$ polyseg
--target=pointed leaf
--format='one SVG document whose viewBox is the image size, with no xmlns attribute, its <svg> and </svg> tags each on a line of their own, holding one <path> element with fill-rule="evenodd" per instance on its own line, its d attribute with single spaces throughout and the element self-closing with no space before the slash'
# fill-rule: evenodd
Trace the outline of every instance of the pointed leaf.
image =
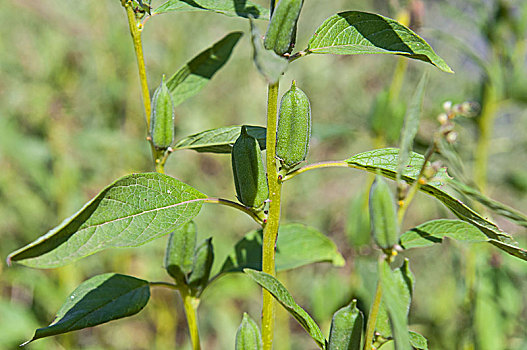
<svg viewBox="0 0 527 350">
<path fill-rule="evenodd" d="M 446 72 L 454 73 L 442 58 L 438 56 L 426 42 L 413 31 L 392 19 L 376 14 L 357 11 L 348 11 L 331 16 L 317 29 L 310 41 L 307 49 L 309 53 L 349 55 L 354 54 L 396 54 L 430 63 Z"/>
<path fill-rule="evenodd" d="M 361 311 L 356 307 L 357 301 L 353 300 L 349 305 L 340 309 L 333 315 L 328 346 L 328 350 L 360 350 L 362 331 L 364 321 L 364 317 Z"/>
<path fill-rule="evenodd" d="M 431 246 L 437 243 L 441 243 L 444 237 L 471 243 L 488 241 L 488 238 L 476 227 L 466 222 L 458 220 L 450 220 L 442 219 L 440 220 L 435 220 L 424 223 L 408 231 L 401 236 L 400 243 L 402 247 L 406 249 Z"/>
<path fill-rule="evenodd" d="M 153 11 L 153 15 L 170 12 L 189 11 L 209 11 L 218 13 L 233 17 L 235 16 L 247 18 L 250 16 L 260 19 L 265 19 L 269 18 L 269 10 L 248 0 L 168 0 Z"/>
<path fill-rule="evenodd" d="M 66 301 L 57 313 L 56 317 L 52 324 L 44 328 L 37 329 L 33 338 L 25 344 L 38 339 L 98 325 L 117 319 L 133 315 L 139 312 L 148 302 L 150 295 L 149 282 L 129 276 L 112 273 L 107 273 L 93 277 L 79 285 Z"/>
<path fill-rule="evenodd" d="M 236 338 L 235 346 L 235 350 L 261 350 L 263 346 L 262 341 L 260 330 L 258 326 L 254 320 L 246 313 L 244 313 L 242 321 L 237 331 Z"/>
<path fill-rule="evenodd" d="M 208 130 L 188 136 L 178 142 L 173 148 L 173 150 L 190 149 L 199 152 L 224 153 L 230 154 L 234 143 L 240 135 L 242 126 L 236 125 Z M 265 127 L 255 126 L 246 126 L 247 133 L 253 137 L 258 141 L 261 150 L 265 150 L 266 144 L 266 131 Z"/>
<path fill-rule="evenodd" d="M 242 36 L 242 32 L 232 32 L 217 42 L 211 47 L 202 52 L 177 71 L 167 82 L 167 86 L 172 96 L 174 107 L 180 104 L 189 98 L 197 94 L 221 67 L 226 63 L 230 56 L 234 47 Z"/>
<path fill-rule="evenodd" d="M 194 222 L 190 221 L 170 234 L 165 255 L 165 268 L 171 277 L 172 276 L 178 284 L 186 284 L 186 277 L 192 270 L 196 244 L 197 230 Z"/>
<path fill-rule="evenodd" d="M 30 267 L 47 268 L 62 266 L 86 256 L 93 254 L 104 249 L 116 247 L 131 247 L 138 246 L 169 233 L 188 222 L 200 212 L 204 195 L 195 189 L 169 176 L 157 173 L 131 174 L 119 179 L 107 187 L 75 214 L 65 220 L 59 225 L 35 241 L 9 255 L 8 262 L 14 261 Z"/>
<path fill-rule="evenodd" d="M 403 298 L 399 294 L 400 290 L 400 282 L 386 261 L 381 261 L 379 268 L 379 274 L 383 297 L 384 305 L 388 313 L 395 342 L 395 348 L 398 350 L 411 350 L 408 330 L 407 309 Z"/>
<path fill-rule="evenodd" d="M 496 242 L 491 243 L 499 248 L 512 255 L 527 261 L 527 255 L 525 250 L 514 246 L 512 238 L 501 230 L 494 224 L 489 221 L 457 199 L 453 197 L 440 187 L 450 180 L 445 169 L 441 169 L 430 182 L 420 187 L 420 190 L 434 197 L 440 201 L 459 218 L 475 226 L 489 238 Z M 396 173 L 398 150 L 393 148 L 386 148 L 360 153 L 346 160 L 350 167 L 365 170 L 374 173 L 380 171 L 383 176 L 393 179 L 395 179 Z M 409 183 L 413 183 L 418 175 L 424 160 L 424 156 L 411 152 L 409 161 L 402 178 Z"/>
<path fill-rule="evenodd" d="M 424 95 L 425 86 L 427 81 L 428 75 L 424 73 L 416 89 L 407 109 L 401 134 L 400 146 L 397 169 L 397 180 L 399 183 L 401 174 L 404 172 L 404 169 L 408 162 L 408 159 L 413 148 L 413 141 L 418 131 Z"/>
<path fill-rule="evenodd" d="M 313 319 L 309 315 L 309 314 L 296 303 L 291 295 L 287 290 L 275 277 L 263 272 L 250 269 L 244 269 L 244 272 L 248 275 L 262 287 L 272 294 L 275 299 L 296 319 L 321 348 L 324 348 L 326 341 L 320 329 Z"/>
<path fill-rule="evenodd" d="M 273 84 L 277 82 L 281 76 L 286 71 L 288 64 L 288 60 L 285 58 L 278 55 L 272 50 L 265 50 L 262 38 L 252 19 L 250 20 L 251 30 L 251 40 L 253 47 L 253 59 L 256 66 L 259 71 L 267 80 L 269 84 Z"/>
<path fill-rule="evenodd" d="M 343 257 L 338 251 L 335 243 L 314 228 L 301 224 L 286 224 L 280 226 L 277 242 L 276 257 L 276 271 L 282 271 L 292 269 L 309 264 L 319 262 L 331 262 L 336 266 L 343 266 L 345 262 Z M 227 257 L 219 274 L 231 272 L 240 272 L 245 268 L 260 270 L 262 263 L 262 230 L 248 232 L 243 239 L 236 243 L 234 250 Z"/>
</svg>

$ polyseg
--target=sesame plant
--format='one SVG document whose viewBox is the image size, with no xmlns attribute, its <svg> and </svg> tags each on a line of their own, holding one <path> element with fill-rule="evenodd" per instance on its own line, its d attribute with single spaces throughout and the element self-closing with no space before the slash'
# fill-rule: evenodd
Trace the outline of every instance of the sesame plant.
<svg viewBox="0 0 527 350">
<path fill-rule="evenodd" d="M 465 242 L 486 242 L 510 255 L 527 261 L 527 251 L 518 247 L 511 237 L 486 218 L 449 193 L 447 186 L 470 188 L 450 176 L 445 167 L 434 159 L 439 154 L 448 160 L 448 147 L 456 141 L 455 120 L 475 114 L 471 103 L 445 104 L 435 133 L 424 155 L 413 152 L 413 141 L 417 132 L 428 75 L 424 73 L 416 87 L 406 110 L 398 148 L 381 148 L 353 155 L 344 160 L 326 160 L 306 165 L 313 119 L 307 91 L 302 90 L 302 82 L 293 80 L 292 87 L 279 98 L 279 83 L 291 64 L 307 56 L 373 54 L 390 54 L 421 61 L 447 73 L 453 73 L 445 61 L 419 36 L 405 25 L 381 15 L 351 10 L 334 14 L 320 25 L 303 50 L 296 50 L 297 22 L 304 4 L 304 0 L 271 0 L 268 8 L 243 0 L 169 0 L 156 7 L 147 0 L 120 0 L 127 18 L 138 65 L 148 142 L 151 151 L 153 172 L 127 175 L 112 182 L 77 212 L 39 238 L 9 255 L 8 262 L 35 268 L 54 268 L 68 264 L 108 248 L 136 247 L 169 234 L 163 265 L 172 282 L 152 281 L 115 273 L 97 275 L 80 284 L 68 297 L 49 326 L 38 329 L 26 344 L 38 339 L 98 325 L 139 313 L 149 301 L 151 288 L 167 288 L 179 293 L 183 301 L 192 349 L 200 349 L 198 310 L 204 290 L 215 280 L 230 273 L 243 273 L 263 288 L 261 325 L 246 313 L 240 316 L 241 323 L 236 335 L 236 349 L 272 349 L 274 339 L 275 307 L 278 303 L 303 327 L 320 349 L 376 349 L 393 342 L 396 349 L 427 349 L 426 337 L 408 328 L 408 317 L 415 279 L 408 258 L 398 267 L 394 257 L 408 249 L 428 247 L 441 242 L 445 237 Z M 378 255 L 377 284 L 369 310 L 360 310 L 356 299 L 334 313 L 329 334 L 324 334 L 315 320 L 302 308 L 276 276 L 276 272 L 327 260 L 338 266 L 345 263 L 334 242 L 314 228 L 304 224 L 281 224 L 282 186 L 305 172 L 332 167 L 349 168 L 376 175 L 369 192 L 369 211 L 372 235 L 377 248 L 372 254 Z M 177 106 L 200 91 L 229 59 L 243 32 L 229 33 L 171 75 L 162 75 L 153 90 L 147 79 L 141 33 L 151 18 L 181 11 L 209 11 L 247 21 L 255 66 L 268 83 L 266 115 L 261 116 L 263 126 L 246 125 L 224 126 L 177 139 L 173 128 Z M 230 155 L 236 193 L 230 198 L 211 197 L 163 172 L 172 153 L 179 149 Z M 193 220 L 206 204 L 225 205 L 254 220 L 254 229 L 237 243 L 218 271 L 212 271 L 214 249 L 212 237 L 197 243 L 197 228 Z M 402 226 L 408 208 L 418 191 L 433 196 L 459 219 L 442 219 L 425 222 L 403 233 Z M 265 35 L 259 33 L 256 21 L 269 21 Z M 500 206 L 501 214 L 520 215 L 511 208 Z M 386 178 L 395 181 L 395 194 Z"/>
</svg>

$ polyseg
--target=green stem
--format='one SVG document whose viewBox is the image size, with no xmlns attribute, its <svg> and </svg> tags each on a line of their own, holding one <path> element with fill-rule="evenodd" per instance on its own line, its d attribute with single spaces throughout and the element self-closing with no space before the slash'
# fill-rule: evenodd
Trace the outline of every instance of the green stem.
<svg viewBox="0 0 527 350">
<path fill-rule="evenodd" d="M 289 180 L 297 175 L 298 175 L 304 172 L 315 169 L 335 167 L 342 167 L 349 168 L 350 166 L 347 162 L 343 161 L 326 161 L 324 162 L 314 163 L 303 167 L 291 172 L 284 176 L 281 180 L 283 182 Z"/>
<path fill-rule="evenodd" d="M 149 282 L 149 285 L 152 287 L 161 287 L 178 290 L 179 288 L 176 284 L 165 282 Z"/>
<path fill-rule="evenodd" d="M 367 326 L 365 335 L 364 350 L 372 350 L 372 344 L 377 320 L 378 312 L 379 312 L 382 295 L 382 291 L 380 281 L 377 284 L 375 295 L 371 307 L 370 312 L 368 316 Z"/>
<path fill-rule="evenodd" d="M 269 197 L 270 203 L 268 216 L 268 220 L 264 228 L 263 236 L 262 265 L 262 271 L 275 276 L 275 245 L 278 233 L 281 205 L 281 181 L 278 176 L 275 154 L 276 146 L 277 118 L 277 111 L 279 82 L 269 85 L 268 90 L 267 119 L 266 160 L 269 188 Z M 271 350 L 273 341 L 274 331 L 274 300 L 271 294 L 263 289 L 262 329 L 263 350 Z"/>
<path fill-rule="evenodd" d="M 190 336 L 193 350 L 201 350 L 200 344 L 199 333 L 197 321 L 197 309 L 199 305 L 199 299 L 195 298 L 190 295 L 186 289 L 180 288 L 180 293 L 183 300 L 185 312 L 187 317 L 187 322 L 189 329 Z"/>
<path fill-rule="evenodd" d="M 219 198 L 207 198 L 202 200 L 206 203 L 218 204 L 226 206 L 237 209 L 245 213 L 255 220 L 258 224 L 263 225 L 265 219 L 261 216 L 262 212 L 256 212 L 250 208 L 236 202 L 225 199 Z"/>
</svg>

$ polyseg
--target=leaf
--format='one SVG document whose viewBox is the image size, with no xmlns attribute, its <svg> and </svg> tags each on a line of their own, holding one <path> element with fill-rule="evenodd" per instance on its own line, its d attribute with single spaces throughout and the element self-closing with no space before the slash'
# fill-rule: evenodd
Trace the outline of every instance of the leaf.
<svg viewBox="0 0 527 350">
<path fill-rule="evenodd" d="M 196 244 L 197 230 L 194 222 L 190 221 L 185 225 L 181 226 L 170 234 L 165 254 L 165 268 L 169 275 L 173 277 L 178 284 L 186 284 L 187 280 L 187 275 L 192 271 L 194 260 L 194 256 Z"/>
<path fill-rule="evenodd" d="M 276 257 L 276 267 L 277 271 L 282 271 L 292 269 L 309 264 L 319 262 L 331 262 L 336 266 L 343 266 L 345 262 L 342 256 L 338 251 L 336 245 L 328 238 L 314 228 L 301 224 L 286 224 L 280 226 L 277 242 Z M 256 230 L 250 232 L 234 246 L 234 250 L 227 257 L 219 274 L 233 272 L 241 272 L 245 268 L 249 268 L 257 270 L 261 270 L 262 262 L 262 230 Z"/>
<path fill-rule="evenodd" d="M 498 214 L 509 219 L 517 224 L 527 228 L 527 215 L 524 214 L 500 202 L 490 198 L 484 195 L 476 189 L 462 183 L 453 179 L 448 182 L 455 190 L 484 205 Z"/>
<path fill-rule="evenodd" d="M 250 1 L 244 0 L 169 0 L 164 3 L 154 10 L 152 14 L 160 14 L 169 12 L 190 11 L 211 11 L 233 17 L 235 16 L 249 18 L 249 16 L 260 19 L 269 19 L 269 10 Z"/>
<path fill-rule="evenodd" d="M 394 200 L 390 188 L 382 176 L 376 175 L 375 179 L 370 189 L 369 200 L 369 213 L 371 224 L 371 231 L 377 245 L 382 249 L 391 249 L 397 243 L 399 236 L 399 226 L 397 221 L 397 217 Z"/>
<path fill-rule="evenodd" d="M 188 222 L 199 213 L 203 202 L 199 200 L 207 197 L 195 189 L 169 176 L 157 173 L 131 174 L 121 178 L 107 187 L 75 214 L 65 220 L 59 225 L 33 242 L 9 255 L 7 262 L 15 261 L 26 266 L 42 268 L 51 268 L 61 266 L 108 248 L 119 247 L 135 247 L 167 234 Z"/>
<path fill-rule="evenodd" d="M 409 331 L 409 336 L 412 347 L 423 350 L 428 350 L 428 343 L 426 338 L 420 334 L 416 332 L 412 331 Z"/>
<path fill-rule="evenodd" d="M 307 49 L 308 53 L 349 55 L 354 54 L 396 54 L 430 63 L 446 72 L 454 73 L 442 58 L 438 56 L 426 42 L 413 31 L 392 19 L 377 14 L 355 11 L 348 11 L 331 16 L 318 28 L 309 42 Z"/>
<path fill-rule="evenodd" d="M 242 321 L 237 331 L 236 335 L 235 350 L 259 350 L 263 348 L 261 334 L 258 326 L 254 320 L 246 313 L 244 313 Z"/>
<path fill-rule="evenodd" d="M 357 301 L 353 300 L 349 305 L 340 309 L 333 315 L 328 346 L 328 350 L 360 350 L 362 331 L 364 321 L 364 317 L 361 311 L 356 307 Z"/>
<path fill-rule="evenodd" d="M 287 290 L 275 277 L 263 272 L 250 269 L 244 269 L 243 271 L 248 275 L 262 287 L 272 294 L 275 299 L 296 319 L 321 348 L 325 348 L 325 343 L 326 341 L 320 329 L 313 319 L 309 315 L 309 314 L 296 303 L 291 295 Z"/>
<path fill-rule="evenodd" d="M 450 220 L 442 219 L 440 220 L 435 220 L 424 223 L 408 231 L 401 236 L 400 241 L 401 246 L 405 249 L 433 246 L 436 243 L 441 243 L 444 237 L 446 237 L 468 243 L 483 242 L 488 241 L 488 238 L 475 226 L 463 221 L 457 220 Z"/>
<path fill-rule="evenodd" d="M 388 313 L 395 342 L 395 348 L 398 350 L 411 350 L 410 342 L 408 333 L 407 310 L 404 298 L 401 298 L 400 293 L 400 282 L 392 270 L 387 262 L 383 260 L 380 262 L 379 269 L 379 274 L 381 286 L 383 294 L 383 303 Z"/>
<path fill-rule="evenodd" d="M 37 329 L 33 338 L 21 345 L 25 345 L 37 339 L 94 326 L 135 314 L 145 307 L 150 297 L 149 282 L 129 276 L 112 273 L 108 273 L 95 276 L 84 282 L 76 288 L 59 310 L 53 323 L 44 328 Z"/>
<path fill-rule="evenodd" d="M 413 148 L 413 141 L 418 131 L 424 95 L 424 92 L 428 77 L 429 76 L 425 73 L 420 80 L 412 98 L 407 109 L 403 127 L 401 131 L 400 149 L 399 152 L 397 168 L 397 182 L 400 182 L 400 177 L 403 172 L 406 165 L 407 165 L 410 154 Z"/>
<path fill-rule="evenodd" d="M 242 126 L 236 125 L 208 130 L 188 136 L 178 142 L 173 148 L 173 150 L 190 149 L 199 152 L 224 153 L 230 154 L 234 143 L 240 135 Z M 266 146 L 266 131 L 265 127 L 257 126 L 245 126 L 248 134 L 256 138 L 260 146 L 261 150 L 265 150 Z"/>
<path fill-rule="evenodd" d="M 217 42 L 211 47 L 202 52 L 177 71 L 167 82 L 167 86 L 171 94 L 173 101 L 175 107 L 183 102 L 187 99 L 197 94 L 221 67 L 226 63 L 230 56 L 234 47 L 237 43 L 243 34 L 240 32 L 232 32 Z"/>
<path fill-rule="evenodd" d="M 501 230 L 495 225 L 467 206 L 444 191 L 441 186 L 448 182 L 449 178 L 445 169 L 441 169 L 430 182 L 424 185 L 420 186 L 420 190 L 434 197 L 440 201 L 460 219 L 475 226 L 489 238 L 496 242 L 490 242 L 495 246 L 514 256 L 527 260 L 527 253 L 524 249 L 518 248 L 511 244 L 512 238 Z M 365 170 L 374 173 L 380 170 L 382 175 L 391 179 L 395 179 L 398 150 L 393 148 L 386 148 L 360 153 L 346 160 L 350 167 Z M 418 175 L 424 159 L 422 155 L 411 152 L 409 163 L 402 177 L 406 182 L 413 183 Z"/>
<path fill-rule="evenodd" d="M 250 19 L 251 31 L 251 40 L 253 48 L 253 59 L 256 66 L 259 71 L 267 80 L 269 84 L 273 84 L 277 82 L 281 76 L 286 70 L 288 65 L 288 60 L 285 58 L 278 55 L 272 50 L 265 50 L 262 38 L 252 19 Z"/>
</svg>

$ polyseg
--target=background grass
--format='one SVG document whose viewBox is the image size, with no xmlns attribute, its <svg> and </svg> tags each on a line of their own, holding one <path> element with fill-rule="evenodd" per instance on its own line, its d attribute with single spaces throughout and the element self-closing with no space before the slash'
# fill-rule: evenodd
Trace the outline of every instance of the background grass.
<svg viewBox="0 0 527 350">
<path fill-rule="evenodd" d="M 126 173 L 152 171 L 138 81 L 136 63 L 124 13 L 119 1 L 3 0 L 0 4 L 0 251 L 1 257 L 33 240 L 77 210 L 107 184 Z M 527 5 L 521 1 L 448 1 L 422 1 L 425 11 L 420 33 L 457 72 L 450 76 L 420 62 L 410 61 L 398 101 L 406 105 L 424 69 L 431 72 L 416 149 L 422 152 L 428 145 L 444 100 L 456 103 L 468 100 L 485 103 L 484 86 L 490 84 L 499 94 L 489 156 L 487 195 L 527 212 L 527 112 L 526 35 Z M 485 246 L 467 246 L 448 241 L 434 248 L 406 252 L 417 280 L 410 317 L 411 328 L 428 337 L 432 349 L 527 349 L 526 263 Z M 280 276 L 298 301 L 328 331 L 332 313 L 353 298 L 358 298 L 361 310 L 368 310 L 375 283 L 376 254 L 370 241 L 363 196 L 371 180 L 366 173 L 338 169 L 307 173 L 284 185 L 283 222 L 303 222 L 319 229 L 336 241 L 348 264 L 341 269 L 322 264 L 301 268 Z M 199 94 L 176 108 L 177 138 L 206 129 L 233 124 L 265 125 L 266 85 L 252 63 L 247 21 L 209 13 L 176 13 L 150 18 L 143 33 L 149 82 L 154 89 L 163 74 L 171 75 L 184 63 L 230 31 L 240 30 L 245 33 L 228 63 Z M 383 145 L 395 145 L 397 141 L 374 134 L 371 127 L 377 96 L 389 87 L 398 57 L 375 55 L 350 57 L 325 56 L 307 57 L 294 63 L 281 81 L 281 94 L 288 89 L 292 78 L 310 96 L 313 115 L 313 134 L 308 162 L 342 158 Z M 31 336 L 34 329 L 48 325 L 68 294 L 85 279 L 103 272 L 125 273 L 150 280 L 169 280 L 162 267 L 166 237 L 139 248 L 107 250 L 60 269 L 40 270 L 0 265 L 0 348 L 13 348 Z M 189 349 L 185 319 L 179 298 L 169 291 L 154 289 L 151 303 L 138 315 L 101 326 L 34 342 L 30 349 Z M 205 293 L 198 313 L 203 349 L 233 349 L 235 332 L 245 310 L 258 320 L 261 307 L 260 288 L 239 274 L 218 279 Z M 229 156 L 180 151 L 169 157 L 166 172 L 211 196 L 235 198 Z M 196 219 L 201 238 L 213 236 L 218 269 L 231 246 L 255 225 L 250 219 L 226 207 L 207 206 Z M 397 18 L 398 2 L 337 0 L 307 1 L 299 24 L 298 48 L 304 48 L 316 27 L 335 12 L 353 9 L 371 11 Z M 312 349 L 315 345 L 293 320 L 279 311 L 276 349 Z M 477 118 L 458 122 L 459 141 L 456 147 L 462 158 L 466 177 L 472 178 L 478 122 Z M 451 217 L 445 208 L 428 196 L 419 195 L 404 223 L 405 229 L 432 218 Z M 525 246 L 525 229 L 494 215 L 492 219 Z M 467 50 L 483 60 L 485 69 L 476 63 Z M 504 5 L 510 6 L 510 16 L 499 15 Z M 461 46 L 443 33 L 456 37 Z M 266 23 L 259 21 L 263 33 Z"/>
</svg>

